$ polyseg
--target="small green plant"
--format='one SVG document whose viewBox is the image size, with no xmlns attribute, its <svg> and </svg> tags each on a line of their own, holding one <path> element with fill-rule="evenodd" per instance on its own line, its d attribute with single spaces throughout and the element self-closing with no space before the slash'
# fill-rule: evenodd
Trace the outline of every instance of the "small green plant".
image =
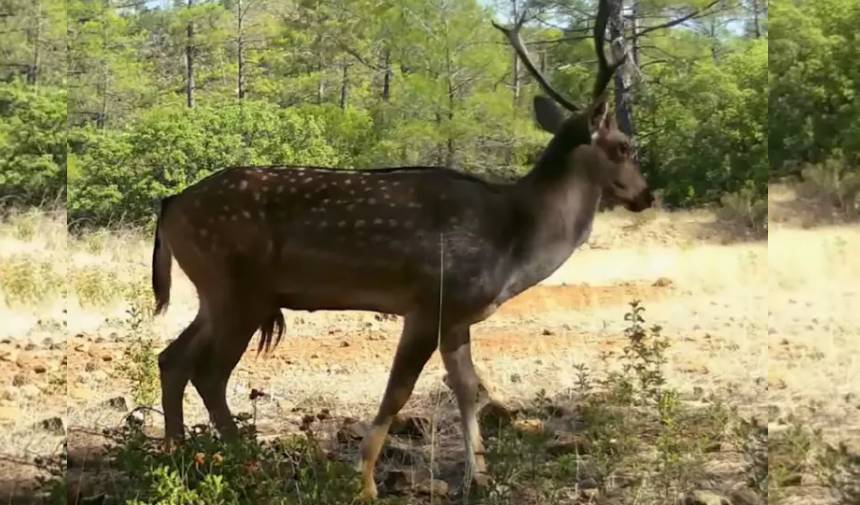
<svg viewBox="0 0 860 505">
<path fill-rule="evenodd" d="M 115 273 L 107 271 L 98 265 L 92 265 L 75 268 L 70 272 L 70 277 L 71 285 L 78 300 L 79 304 L 83 307 L 102 307 L 107 305 L 113 301 L 117 295 L 114 277 Z"/>
<path fill-rule="evenodd" d="M 159 441 L 147 438 L 138 422 L 129 422 L 114 435 L 114 443 L 108 450 L 114 465 L 129 480 L 121 490 L 120 502 L 138 505 L 243 505 L 248 504 L 271 505 L 298 505 L 302 504 L 339 505 L 352 502 L 359 490 L 359 480 L 352 465 L 337 460 L 323 451 L 312 435 L 298 435 L 270 442 L 258 442 L 255 428 L 248 415 L 237 416 L 240 429 L 240 439 L 227 445 L 207 426 L 195 426 L 186 441 L 169 453 L 160 449 Z"/>
<path fill-rule="evenodd" d="M 133 305 L 127 312 L 128 316 L 126 323 L 129 330 L 130 342 L 127 351 L 127 358 L 119 364 L 118 370 L 131 384 L 133 401 L 138 405 L 151 406 L 159 399 L 160 391 L 159 375 L 156 350 L 158 345 L 150 324 L 152 317 L 151 309 L 142 310 Z"/>
<path fill-rule="evenodd" d="M 658 405 L 663 398 L 663 393 L 662 389 L 666 382 L 663 373 L 663 366 L 666 362 L 665 352 L 670 345 L 667 339 L 661 336 L 662 328 L 656 325 L 646 330 L 644 315 L 645 309 L 637 299 L 630 303 L 631 310 L 623 317 L 629 323 L 624 332 L 627 341 L 620 359 L 624 377 L 615 376 L 610 379 L 616 381 L 615 387 L 621 394 L 629 394 L 632 402 L 639 405 Z"/>
<path fill-rule="evenodd" d="M 63 294 L 63 288 L 64 280 L 52 263 L 45 261 L 40 261 L 28 255 L 18 255 L 4 259 L 0 264 L 0 290 L 7 305 L 17 305 L 31 306 L 55 299 Z"/>
</svg>

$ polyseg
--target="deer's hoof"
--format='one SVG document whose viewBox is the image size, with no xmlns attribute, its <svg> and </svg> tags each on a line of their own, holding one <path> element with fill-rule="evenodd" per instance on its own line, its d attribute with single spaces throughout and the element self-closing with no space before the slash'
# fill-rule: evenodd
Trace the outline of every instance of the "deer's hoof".
<svg viewBox="0 0 860 505">
<path fill-rule="evenodd" d="M 364 486 L 358 498 L 362 502 L 370 502 L 377 499 L 378 493 L 376 486 L 372 485 L 373 486 Z"/>
</svg>

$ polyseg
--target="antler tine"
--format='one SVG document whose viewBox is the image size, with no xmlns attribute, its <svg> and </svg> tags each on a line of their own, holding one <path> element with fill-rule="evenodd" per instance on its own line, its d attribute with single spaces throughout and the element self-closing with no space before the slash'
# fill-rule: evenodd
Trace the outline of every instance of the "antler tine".
<svg viewBox="0 0 860 505">
<path fill-rule="evenodd" d="M 605 34 L 610 14 L 610 9 L 609 0 L 599 0 L 598 12 L 594 27 L 594 41 L 598 64 L 598 71 L 593 92 L 593 100 L 598 100 L 605 90 L 611 80 L 616 69 L 623 64 L 626 58 L 626 53 L 616 61 L 610 65 L 607 60 L 605 52 Z"/>
<path fill-rule="evenodd" d="M 578 112 L 580 108 L 565 98 L 557 91 L 552 87 L 546 79 L 534 65 L 522 41 L 519 31 L 527 19 L 525 8 L 522 14 L 517 21 L 513 28 L 507 28 L 492 21 L 493 26 L 504 34 L 522 62 L 548 95 L 561 105 L 572 112 Z"/>
</svg>

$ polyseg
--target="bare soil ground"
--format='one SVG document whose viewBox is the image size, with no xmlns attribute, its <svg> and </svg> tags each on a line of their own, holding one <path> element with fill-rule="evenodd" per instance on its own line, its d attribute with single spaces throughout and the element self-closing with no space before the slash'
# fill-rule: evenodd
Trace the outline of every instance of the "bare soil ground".
<svg viewBox="0 0 860 505">
<path fill-rule="evenodd" d="M 618 211 L 599 216 L 592 239 L 548 280 L 507 303 L 495 316 L 473 328 L 474 355 L 489 395 L 508 405 L 529 400 L 542 390 L 558 395 L 572 394 L 578 363 L 600 372 L 624 344 L 624 314 L 631 299 L 643 300 L 648 324 L 659 324 L 671 342 L 666 376 L 688 398 L 717 398 L 740 410 L 742 415 L 768 421 L 771 430 L 781 430 L 793 417 L 822 430 L 827 441 L 845 443 L 860 453 L 860 264 L 851 255 L 860 245 L 860 228 L 842 224 L 811 228 L 789 188 L 773 188 L 775 204 L 767 242 L 718 223 L 709 211 L 681 212 L 648 211 L 640 216 Z M 126 308 L 118 288 L 106 303 L 90 306 L 71 293 L 68 313 L 63 313 L 62 304 L 45 300 L 39 309 L 13 305 L 0 309 L 0 439 L 0 480 L 6 479 L 0 497 L 15 494 L 38 474 L 32 458 L 56 452 L 68 433 L 69 452 L 86 461 L 80 451 L 100 445 L 99 430 L 120 425 L 130 406 L 128 384 L 116 367 L 126 359 L 127 331 L 119 322 Z M 261 432 L 265 437 L 298 430 L 304 415 L 328 409 L 334 417 L 371 418 L 382 393 L 400 329 L 400 320 L 359 312 L 287 312 L 287 337 L 272 353 L 257 357 L 255 340 L 230 382 L 230 403 L 235 412 L 255 410 Z M 70 244 L 69 272 L 96 264 L 118 282 L 148 275 L 149 243 L 133 234 Z M 454 416 L 453 409 L 438 408 L 444 370 L 437 356 L 427 366 L 405 411 L 422 415 Z M 156 321 L 154 330 L 168 343 L 192 318 L 197 306 L 190 286 L 175 268 L 174 301 L 168 315 Z M 51 244 L 20 241 L 9 235 L 0 240 L 0 258 L 24 253 L 57 257 Z M 827 491 L 808 479 L 786 503 L 832 503 Z M 202 403 L 190 387 L 186 396 L 186 423 L 207 422 Z M 253 405 L 248 397 L 253 388 L 268 394 Z"/>
</svg>

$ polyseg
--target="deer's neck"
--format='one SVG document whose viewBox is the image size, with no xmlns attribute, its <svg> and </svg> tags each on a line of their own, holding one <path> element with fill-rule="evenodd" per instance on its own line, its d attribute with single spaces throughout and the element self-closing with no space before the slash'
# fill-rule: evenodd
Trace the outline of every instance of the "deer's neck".
<svg viewBox="0 0 860 505">
<path fill-rule="evenodd" d="M 588 239 L 601 195 L 601 188 L 589 180 L 584 166 L 565 177 L 556 178 L 550 183 L 541 177 L 527 177 L 520 185 L 519 190 L 534 219 L 534 225 L 530 233 L 523 238 L 518 248 L 519 252 L 512 266 L 513 270 L 503 292 L 503 298 L 507 299 L 544 280 L 562 265 L 580 245 Z"/>
</svg>

